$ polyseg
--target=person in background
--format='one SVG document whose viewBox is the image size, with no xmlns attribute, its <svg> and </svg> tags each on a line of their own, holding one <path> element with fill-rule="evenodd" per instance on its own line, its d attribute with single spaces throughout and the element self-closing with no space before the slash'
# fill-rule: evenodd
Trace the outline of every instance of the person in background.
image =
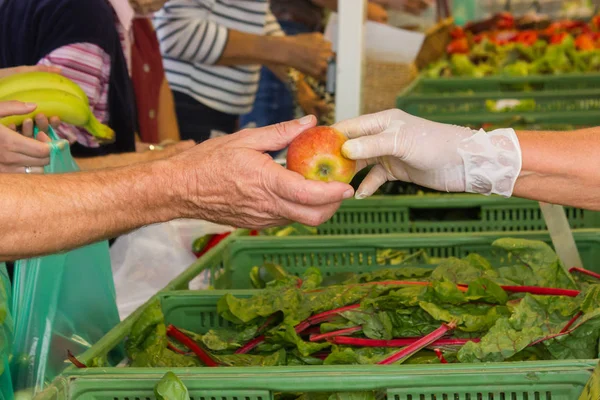
<svg viewBox="0 0 600 400">
<path fill-rule="evenodd" d="M 308 114 L 314 114 L 323 118 L 324 123 L 331 122 L 332 118 L 323 114 L 333 112 L 333 98 L 327 94 L 322 84 L 305 78 L 302 74 L 292 70 L 296 83 L 296 88 L 290 87 L 288 79 L 282 80 L 268 68 L 262 67 L 259 86 L 255 102 L 251 111 L 240 118 L 241 127 L 252 123 L 259 127 L 289 120 L 295 118 L 297 102 L 314 105 L 309 109 L 304 111 Z M 286 35 L 290 36 L 315 32 L 320 32 L 324 30 L 325 15 L 327 11 L 337 11 L 338 0 L 271 0 L 271 10 Z M 411 13 L 420 13 L 429 7 L 430 2 L 423 0 L 372 0 L 367 3 L 367 19 L 374 22 L 385 23 L 389 20 L 386 6 L 404 10 Z"/>
<path fill-rule="evenodd" d="M 95 169 L 122 165 L 164 157 L 190 147 L 194 143 L 182 143 L 167 147 L 165 151 L 135 152 L 149 146 L 140 146 L 136 136 L 150 143 L 159 143 L 165 139 L 177 140 L 177 125 L 170 91 L 166 82 L 156 41 L 149 20 L 136 18 L 134 9 L 138 1 L 145 5 L 147 0 L 132 0 L 133 6 L 126 0 L 90 0 L 83 2 L 76 0 L 6 0 L 0 4 L 0 67 L 13 67 L 21 65 L 36 65 L 59 66 L 62 74 L 77 83 L 87 94 L 92 111 L 99 120 L 109 125 L 116 133 L 116 140 L 113 144 L 101 146 L 84 130 L 61 123 L 56 132 L 70 141 L 72 153 L 82 169 Z M 154 7 L 159 7 L 164 1 Z"/>
<path fill-rule="evenodd" d="M 323 79 L 332 54 L 331 46 L 320 33 L 315 33 L 286 37 L 269 8 L 269 0 L 246 0 L 232 1 L 210 0 L 170 0 L 153 18 L 163 56 L 167 78 L 174 93 L 178 121 L 182 139 L 192 139 L 198 142 L 208 139 L 214 132 L 231 133 L 237 129 L 239 117 L 252 109 L 258 85 L 261 65 L 265 65 L 276 75 L 282 79 L 287 79 L 287 67 L 294 67 L 303 73 Z M 309 110 L 311 105 L 304 105 Z"/>
</svg>

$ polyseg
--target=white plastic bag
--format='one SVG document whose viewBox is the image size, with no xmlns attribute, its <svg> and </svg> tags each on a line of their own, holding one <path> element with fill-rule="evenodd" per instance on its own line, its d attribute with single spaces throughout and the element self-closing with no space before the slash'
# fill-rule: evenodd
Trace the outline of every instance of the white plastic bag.
<svg viewBox="0 0 600 400">
<path fill-rule="evenodd" d="M 210 234 L 230 231 L 234 229 L 198 220 L 177 220 L 165 223 L 151 225 L 140 229 L 118 238 L 110 249 L 113 275 L 117 297 L 117 302 L 120 318 L 124 319 L 157 292 L 162 289 L 173 279 L 197 260 L 192 251 L 192 243 L 196 238 Z M 208 277 L 204 275 L 190 283 L 190 289 L 202 289 L 208 286 Z"/>
</svg>

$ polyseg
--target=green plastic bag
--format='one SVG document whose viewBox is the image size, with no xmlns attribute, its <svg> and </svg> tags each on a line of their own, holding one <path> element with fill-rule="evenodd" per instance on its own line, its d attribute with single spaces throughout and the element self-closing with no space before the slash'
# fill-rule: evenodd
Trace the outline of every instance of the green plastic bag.
<svg viewBox="0 0 600 400">
<path fill-rule="evenodd" d="M 15 331 L 11 370 L 14 389 L 22 398 L 34 395 L 70 365 L 68 351 L 75 355 L 80 354 L 91 346 L 119 322 L 114 285 L 111 268 L 108 241 L 103 241 L 74 250 L 48 256 L 18 261 L 15 265 L 12 312 L 15 320 Z M 52 130 L 48 135 L 52 138 L 50 164 L 45 169 L 45 173 L 68 173 L 80 170 L 71 156 L 68 142 L 60 140 Z M 53 204 L 45 204 L 46 208 Z"/>
<path fill-rule="evenodd" d="M 8 360 L 12 344 L 13 330 L 13 323 L 10 312 L 11 300 L 11 288 L 6 267 L 4 263 L 0 263 L 0 400 L 13 400 L 13 391 L 11 377 Z"/>
</svg>

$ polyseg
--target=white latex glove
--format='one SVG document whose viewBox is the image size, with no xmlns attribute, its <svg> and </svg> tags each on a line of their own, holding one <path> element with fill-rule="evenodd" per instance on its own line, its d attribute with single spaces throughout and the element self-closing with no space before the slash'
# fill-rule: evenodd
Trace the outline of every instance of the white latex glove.
<svg viewBox="0 0 600 400">
<path fill-rule="evenodd" d="M 468 128 L 434 122 L 413 116 L 397 109 L 392 109 L 378 113 L 367 115 L 338 123 L 333 126 L 349 137 L 342 150 L 347 157 L 358 161 L 358 170 L 376 163 L 356 192 L 356 198 L 360 199 L 372 195 L 385 181 L 400 180 L 447 192 L 467 192 L 485 194 L 497 194 L 507 197 L 511 197 L 515 182 L 521 170 L 521 151 L 516 134 L 513 129 L 500 129 L 487 133 L 482 130 L 474 131 Z"/>
</svg>

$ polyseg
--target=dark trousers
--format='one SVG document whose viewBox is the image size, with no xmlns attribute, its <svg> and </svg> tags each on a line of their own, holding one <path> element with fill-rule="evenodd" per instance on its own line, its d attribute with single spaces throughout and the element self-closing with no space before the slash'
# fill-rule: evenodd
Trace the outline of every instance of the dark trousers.
<svg viewBox="0 0 600 400">
<path fill-rule="evenodd" d="M 204 105 L 193 98 L 180 92 L 174 90 L 173 93 L 180 134 L 182 140 L 194 140 L 198 143 L 202 142 L 210 138 L 211 131 L 216 130 L 229 134 L 238 130 L 238 122 L 239 116 L 220 112 Z"/>
</svg>

